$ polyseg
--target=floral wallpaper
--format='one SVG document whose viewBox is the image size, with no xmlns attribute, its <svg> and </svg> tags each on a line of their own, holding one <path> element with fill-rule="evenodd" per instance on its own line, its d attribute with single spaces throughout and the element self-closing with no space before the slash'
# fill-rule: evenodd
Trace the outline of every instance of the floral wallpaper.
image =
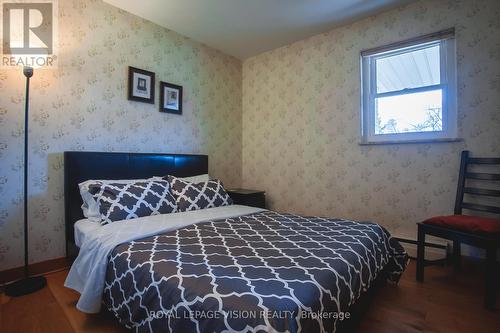
<svg viewBox="0 0 500 333">
<path fill-rule="evenodd" d="M 57 69 L 37 69 L 32 80 L 30 126 L 30 262 L 39 262 L 64 255 L 63 189 L 63 150 L 201 153 L 210 155 L 210 173 L 228 185 L 266 190 L 269 207 L 281 211 L 335 216 L 379 222 L 398 236 L 415 237 L 415 223 L 428 216 L 452 213 L 461 150 L 468 149 L 479 155 L 500 155 L 500 2 L 493 0 L 449 0 L 419 1 L 248 59 L 244 63 L 168 30 L 97 0 L 59 0 L 59 59 Z M 359 146 L 360 107 L 359 54 L 362 50 L 449 28 L 456 27 L 458 70 L 458 108 L 461 142 L 448 143 Z M 0 69 L 0 271 L 23 264 L 22 202 L 24 78 L 20 70 Z M 158 88 L 155 105 L 128 101 L 126 97 L 127 71 L 128 65 L 156 72 L 157 87 L 160 80 L 184 85 L 184 114 L 180 116 L 158 112 Z"/>
<path fill-rule="evenodd" d="M 398 236 L 416 238 L 416 223 L 431 215 L 452 214 L 459 166 L 460 150 L 468 149 L 477 155 L 500 155 L 500 1 L 435 0 L 416 2 L 248 59 L 243 64 L 243 186 L 267 190 L 268 205 L 274 210 L 333 216 L 378 222 Z M 456 27 L 459 129 L 462 142 L 444 143 L 360 146 L 360 51 L 451 27 Z"/>
<path fill-rule="evenodd" d="M 62 152 L 66 150 L 195 153 L 210 154 L 209 171 L 213 176 L 221 178 L 227 186 L 241 185 L 241 61 L 214 50 L 97 0 L 59 0 L 59 59 L 57 68 L 35 70 L 31 89 L 29 186 L 30 248 L 30 262 L 37 262 L 65 255 L 63 192 L 63 165 Z M 22 213 L 24 77 L 20 70 L 2 69 L 0 74 L 0 271 L 23 265 L 23 234 Z M 158 109 L 159 92 L 156 87 L 156 105 L 127 101 L 126 90 L 128 65 L 156 72 L 157 88 L 160 80 L 182 85 L 184 89 L 184 111 L 182 116 L 160 113 Z"/>
</svg>

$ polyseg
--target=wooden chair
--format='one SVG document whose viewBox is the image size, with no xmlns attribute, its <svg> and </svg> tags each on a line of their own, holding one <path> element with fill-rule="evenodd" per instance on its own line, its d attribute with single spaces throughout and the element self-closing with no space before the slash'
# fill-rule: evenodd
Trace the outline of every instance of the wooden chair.
<svg viewBox="0 0 500 333">
<path fill-rule="evenodd" d="M 453 258 L 455 269 L 459 270 L 460 260 L 460 247 L 462 243 L 481 248 L 486 249 L 485 294 L 484 302 L 486 309 L 495 310 L 497 266 L 496 258 L 497 251 L 500 247 L 500 219 L 466 215 L 462 215 L 462 209 L 500 215 L 500 207 L 484 204 L 464 202 L 464 196 L 474 196 L 475 202 L 490 196 L 490 203 L 493 197 L 500 197 L 500 189 L 491 189 L 471 187 L 467 185 L 472 181 L 476 183 L 484 183 L 484 181 L 491 181 L 500 184 L 500 174 L 471 171 L 471 165 L 492 167 L 500 165 L 500 158 L 475 158 L 469 157 L 469 151 L 463 151 L 461 155 L 461 161 L 454 213 L 456 215 L 434 217 L 418 224 L 417 251 L 417 266 L 416 277 L 417 281 L 424 282 L 424 266 L 431 264 L 424 259 L 426 234 L 447 239 L 453 241 Z"/>
</svg>

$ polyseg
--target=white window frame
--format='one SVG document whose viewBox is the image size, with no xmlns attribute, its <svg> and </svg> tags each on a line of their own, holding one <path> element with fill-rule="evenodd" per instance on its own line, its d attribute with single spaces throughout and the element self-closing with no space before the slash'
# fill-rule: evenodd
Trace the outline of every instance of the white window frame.
<svg viewBox="0 0 500 333">
<path fill-rule="evenodd" d="M 454 29 L 447 30 L 378 48 L 361 52 L 361 144 L 403 143 L 457 140 L 457 111 L 456 56 Z M 442 89 L 442 118 L 443 124 L 441 131 L 386 134 L 375 134 L 375 102 L 376 98 L 435 90 Z M 392 92 L 376 93 L 376 63 L 377 59 L 422 49 L 433 45 L 440 45 L 440 73 L 441 83 L 436 85 L 416 88 L 410 88 Z"/>
</svg>

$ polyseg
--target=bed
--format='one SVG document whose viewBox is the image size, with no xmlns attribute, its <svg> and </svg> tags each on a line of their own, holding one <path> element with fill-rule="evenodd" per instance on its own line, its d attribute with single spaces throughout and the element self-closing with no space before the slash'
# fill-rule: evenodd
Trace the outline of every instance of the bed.
<svg viewBox="0 0 500 333">
<path fill-rule="evenodd" d="M 103 304 L 125 326 L 138 332 L 337 332 L 347 330 L 358 307 L 380 281 L 397 282 L 409 259 L 400 244 L 382 227 L 374 223 L 282 213 L 251 207 L 235 205 L 145 217 L 101 226 L 84 221 L 80 208 L 81 202 L 77 184 L 88 179 L 128 179 L 172 175 L 183 177 L 199 175 L 208 172 L 208 156 L 200 155 L 65 152 L 65 186 L 66 230 L 68 255 L 77 255 L 65 285 L 82 293 L 77 307 L 84 312 L 98 312 Z"/>
</svg>

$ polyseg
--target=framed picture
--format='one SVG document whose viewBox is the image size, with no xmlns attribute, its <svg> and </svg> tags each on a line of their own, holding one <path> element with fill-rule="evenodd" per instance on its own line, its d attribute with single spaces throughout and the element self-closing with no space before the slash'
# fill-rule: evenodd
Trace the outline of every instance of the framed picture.
<svg viewBox="0 0 500 333">
<path fill-rule="evenodd" d="M 177 85 L 164 82 L 160 82 L 160 109 L 159 107 L 160 112 L 163 112 L 177 114 L 182 114 L 182 106 L 183 94 L 182 90 L 183 90 L 182 86 Z"/>
<path fill-rule="evenodd" d="M 155 73 L 133 67 L 129 67 L 128 84 L 128 99 L 130 100 L 154 104 L 155 92 Z"/>
</svg>

